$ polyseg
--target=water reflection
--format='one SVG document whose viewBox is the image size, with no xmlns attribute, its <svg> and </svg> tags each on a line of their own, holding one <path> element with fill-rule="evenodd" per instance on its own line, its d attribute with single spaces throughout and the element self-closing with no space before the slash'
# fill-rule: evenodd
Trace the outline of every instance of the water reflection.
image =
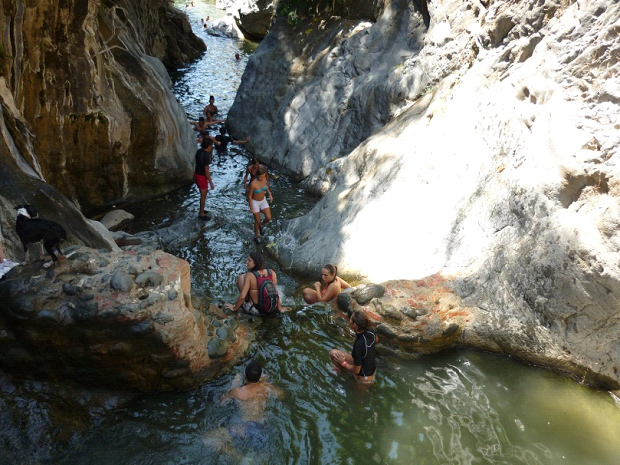
<svg viewBox="0 0 620 465">
<path fill-rule="evenodd" d="M 333 373 L 327 352 L 333 348 L 351 348 L 353 339 L 345 325 L 322 306 L 304 307 L 261 323 L 250 355 L 261 363 L 270 381 L 287 392 L 283 401 L 271 399 L 267 419 L 272 434 L 263 449 L 250 441 L 235 443 L 235 454 L 209 448 L 202 439 L 212 430 L 241 422 L 234 404 L 222 405 L 218 398 L 230 388 L 234 376 L 243 372 L 244 363 L 232 373 L 193 391 L 145 397 L 108 417 L 80 448 L 65 456 L 63 464 L 211 464 L 215 463 L 332 464 L 525 464 L 529 465 L 582 464 L 616 465 L 620 452 L 620 409 L 607 393 L 593 391 L 550 372 L 519 364 L 508 358 L 473 352 L 456 351 L 405 362 L 379 356 L 377 381 L 370 391 L 358 389 L 351 378 Z M 210 293 L 214 298 L 232 300 L 236 294 L 233 278 L 242 271 L 247 253 L 253 249 L 251 219 L 241 183 L 247 157 L 242 147 L 232 147 L 226 155 L 216 156 L 212 174 L 216 187 L 207 197 L 207 209 L 215 216 L 198 242 L 170 251 L 191 262 L 194 289 Z M 212 93 L 224 115 L 232 102 L 242 70 L 231 58 L 241 47 L 237 41 L 209 37 L 208 57 L 177 76 L 175 90 L 192 118 L 199 114 Z M 135 208 L 137 227 L 147 229 L 168 224 L 185 215 L 197 215 L 198 191 L 192 186 Z M 311 207 L 313 201 L 283 177 L 273 181 L 275 219 L 299 215 Z M 278 269 L 286 301 L 298 303 L 295 280 Z M 192 23 L 199 23 L 214 5 L 197 1 Z M 270 231 L 272 237 L 278 229 L 277 220 Z"/>
<path fill-rule="evenodd" d="M 453 352 L 406 362 L 378 358 L 378 381 L 370 391 L 357 389 L 351 377 L 333 374 L 327 353 L 330 348 L 351 346 L 353 338 L 325 309 L 314 308 L 265 321 L 250 354 L 262 364 L 271 382 L 285 390 L 284 400 L 271 400 L 267 419 L 272 433 L 267 444 L 259 449 L 251 441 L 235 443 L 237 455 L 213 450 L 203 442 L 204 436 L 214 429 L 240 423 L 239 411 L 232 405 L 221 405 L 218 400 L 229 388 L 236 373 L 241 373 L 244 367 L 240 366 L 231 374 L 191 392 L 160 395 L 142 399 L 107 419 L 78 452 L 67 458 L 65 463 L 102 464 L 127 463 L 238 463 L 242 456 L 252 463 L 453 464 L 497 463 L 514 464 L 615 464 L 620 453 L 620 410 L 609 395 L 589 390 L 553 373 L 519 364 L 507 358 L 471 352 Z"/>
</svg>

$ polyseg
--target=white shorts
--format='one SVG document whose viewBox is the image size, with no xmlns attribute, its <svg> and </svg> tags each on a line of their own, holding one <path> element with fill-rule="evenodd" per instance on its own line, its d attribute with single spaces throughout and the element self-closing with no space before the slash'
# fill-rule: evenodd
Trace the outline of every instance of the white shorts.
<svg viewBox="0 0 620 465">
<path fill-rule="evenodd" d="M 251 209 L 252 213 L 257 213 L 270 207 L 265 196 L 262 200 L 258 201 L 251 199 Z"/>
<path fill-rule="evenodd" d="M 244 301 L 241 307 L 244 313 L 257 316 L 261 315 L 260 311 L 256 308 L 253 302 L 249 301 Z"/>
</svg>

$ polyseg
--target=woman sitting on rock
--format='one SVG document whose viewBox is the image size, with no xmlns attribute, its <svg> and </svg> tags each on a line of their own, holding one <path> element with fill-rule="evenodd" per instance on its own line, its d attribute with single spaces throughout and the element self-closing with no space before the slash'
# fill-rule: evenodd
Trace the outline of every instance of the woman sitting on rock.
<svg viewBox="0 0 620 465">
<path fill-rule="evenodd" d="M 356 339 L 351 354 L 349 354 L 341 350 L 333 349 L 329 352 L 332 363 L 340 370 L 354 374 L 358 382 L 365 383 L 370 383 L 374 381 L 376 368 L 375 359 L 375 345 L 377 341 L 377 337 L 371 328 L 372 324 L 367 315 L 363 311 L 359 310 L 353 313 L 349 321 L 349 325 L 356 334 Z"/>
<path fill-rule="evenodd" d="M 241 310 L 245 313 L 253 315 L 264 315 L 290 310 L 286 307 L 282 307 L 277 288 L 277 277 L 276 272 L 270 269 L 266 268 L 264 258 L 260 253 L 254 252 L 249 254 L 246 263 L 247 272 L 238 276 L 237 281 L 237 287 L 239 291 L 239 296 L 234 305 L 229 303 L 225 304 L 225 307 L 235 312 Z M 263 287 L 264 295 L 259 294 L 261 283 L 267 279 L 273 284 Z"/>
<path fill-rule="evenodd" d="M 303 289 L 302 294 L 304 301 L 309 304 L 313 304 L 319 302 L 329 302 L 336 298 L 340 294 L 342 290 L 351 287 L 349 283 L 337 276 L 337 267 L 328 263 L 321 269 L 321 278 L 324 284 L 323 289 L 320 282 L 315 282 L 313 286 L 315 288 L 307 288 Z"/>
</svg>

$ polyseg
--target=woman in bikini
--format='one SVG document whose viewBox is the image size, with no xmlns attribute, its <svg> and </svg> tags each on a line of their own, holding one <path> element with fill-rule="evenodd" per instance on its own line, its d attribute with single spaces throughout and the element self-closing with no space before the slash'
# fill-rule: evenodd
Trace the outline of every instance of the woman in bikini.
<svg viewBox="0 0 620 465">
<path fill-rule="evenodd" d="M 314 283 L 313 288 L 307 288 L 303 289 L 302 293 L 305 303 L 312 304 L 319 302 L 328 302 L 333 300 L 340 294 L 342 290 L 351 287 L 349 283 L 348 283 L 337 275 L 337 267 L 330 264 L 323 266 L 321 273 L 321 279 L 323 283 L 323 287 L 321 289 L 321 283 L 317 281 Z"/>
<path fill-rule="evenodd" d="M 257 177 L 253 179 L 249 186 L 248 199 L 251 213 L 254 217 L 254 241 L 258 244 L 260 244 L 259 234 L 263 235 L 263 226 L 271 220 L 271 214 L 269 204 L 266 198 L 268 194 L 269 202 L 273 202 L 273 198 L 270 189 L 265 168 L 261 167 L 257 171 Z M 262 211 L 264 218 L 261 223 L 260 215 Z"/>
<path fill-rule="evenodd" d="M 248 190 L 249 183 L 251 183 L 257 176 L 257 172 L 260 167 L 264 168 L 259 162 L 255 156 L 253 156 L 251 161 L 248 165 L 246 169 L 244 180 L 244 190 Z M 269 176 L 267 172 L 266 173 L 267 185 L 269 185 Z"/>
</svg>

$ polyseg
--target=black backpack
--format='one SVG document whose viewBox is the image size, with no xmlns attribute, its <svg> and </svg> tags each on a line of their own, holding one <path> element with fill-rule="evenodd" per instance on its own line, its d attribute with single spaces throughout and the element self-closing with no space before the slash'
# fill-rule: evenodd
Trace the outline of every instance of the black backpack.
<svg viewBox="0 0 620 465">
<path fill-rule="evenodd" d="M 252 272 L 256 278 L 258 289 L 258 303 L 254 303 L 259 312 L 265 315 L 278 312 L 278 306 L 279 296 L 275 285 L 272 280 L 272 274 L 271 270 L 267 269 L 268 275 L 267 277 L 262 277 L 258 272 L 254 271 Z"/>
</svg>

